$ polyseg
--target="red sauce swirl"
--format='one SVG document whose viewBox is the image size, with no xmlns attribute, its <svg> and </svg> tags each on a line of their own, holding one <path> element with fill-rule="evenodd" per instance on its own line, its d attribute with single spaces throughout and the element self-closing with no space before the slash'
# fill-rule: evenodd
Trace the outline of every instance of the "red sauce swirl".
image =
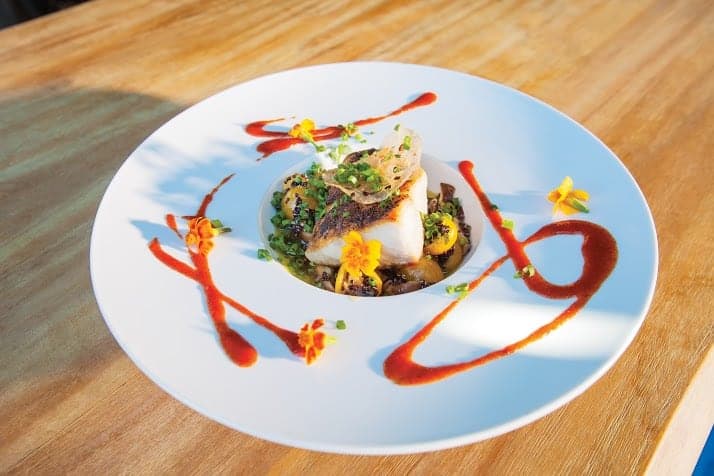
<svg viewBox="0 0 714 476">
<path fill-rule="evenodd" d="M 290 136 L 287 131 L 274 131 L 265 129 L 268 125 L 285 119 L 279 117 L 278 119 L 262 120 L 249 123 L 245 127 L 246 133 L 255 137 L 263 137 L 270 138 L 257 145 L 256 150 L 262 154 L 259 160 L 267 157 L 272 154 L 289 148 L 294 145 L 306 143 L 302 139 Z M 437 100 L 437 95 L 431 91 L 422 94 L 412 101 L 384 115 L 360 119 L 353 122 L 356 126 L 369 125 L 414 109 L 432 104 Z M 345 130 L 344 126 L 338 125 L 315 129 L 312 133 L 315 142 L 319 142 L 340 137 Z"/>
<path fill-rule="evenodd" d="M 300 357 L 304 356 L 304 349 L 298 344 L 298 333 L 279 327 L 264 317 L 252 311 L 219 290 L 213 281 L 207 256 L 188 249 L 192 265 L 186 263 L 165 252 L 158 239 L 154 238 L 149 245 L 149 249 L 158 260 L 168 267 L 192 280 L 196 281 L 201 287 L 205 297 L 208 310 L 213 322 L 223 349 L 230 359 L 239 366 L 246 367 L 254 364 L 258 356 L 256 349 L 242 336 L 237 332 L 229 328 L 226 319 L 226 304 L 250 318 L 257 324 L 272 332 L 285 344 L 292 353 Z M 205 196 L 195 216 L 205 216 L 207 209 L 215 194 L 234 175 L 230 175 L 225 178 Z M 183 238 L 177 228 L 175 216 L 169 214 L 165 216 L 167 226 L 175 232 L 179 238 Z"/>
<path fill-rule="evenodd" d="M 536 329 L 527 336 L 500 349 L 492 351 L 474 359 L 451 364 L 429 367 L 415 362 L 412 357 L 415 350 L 462 300 L 456 298 L 420 330 L 397 348 L 388 356 L 383 365 L 384 374 L 394 382 L 401 385 L 413 385 L 430 383 L 508 355 L 538 340 L 567 321 L 583 308 L 611 273 L 617 263 L 618 253 L 616 240 L 606 229 L 594 223 L 580 220 L 564 220 L 548 224 L 520 242 L 511 231 L 502 226 L 502 215 L 495 209 L 473 174 L 473 164 L 465 160 L 458 165 L 460 171 L 475 193 L 489 221 L 505 245 L 507 253 L 493 263 L 478 277 L 469 283 L 468 289 L 469 293 L 507 260 L 511 260 L 516 270 L 520 270 L 531 263 L 525 249 L 529 244 L 558 235 L 580 235 L 584 238 L 581 250 L 584 261 L 582 272 L 579 278 L 570 284 L 560 285 L 549 282 L 536 270 L 533 276 L 524 278 L 524 282 L 530 291 L 547 298 L 556 299 L 575 298 L 575 301 L 549 323 Z"/>
</svg>

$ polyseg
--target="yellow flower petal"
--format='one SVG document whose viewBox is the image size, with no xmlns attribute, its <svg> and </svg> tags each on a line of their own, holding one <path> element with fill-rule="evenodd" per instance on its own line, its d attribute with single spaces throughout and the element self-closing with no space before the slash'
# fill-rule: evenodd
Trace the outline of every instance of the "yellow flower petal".
<svg viewBox="0 0 714 476">
<path fill-rule="evenodd" d="M 337 293 L 342 293 L 343 289 L 343 283 L 345 279 L 357 281 L 361 280 L 363 275 L 374 278 L 377 284 L 378 290 L 381 290 L 381 280 L 374 270 L 379 266 L 379 260 L 381 257 L 381 243 L 375 239 L 365 243 L 359 233 L 355 231 L 350 231 L 344 238 L 345 243 L 342 249 L 340 261 L 341 265 L 338 271 L 336 279 L 335 289 Z"/>
<path fill-rule="evenodd" d="M 300 123 L 300 126 L 303 131 L 310 132 L 315 129 L 315 125 L 314 121 L 308 118 L 304 118 Z"/>
<path fill-rule="evenodd" d="M 315 128 L 315 124 L 314 121 L 308 118 L 304 118 L 300 123 L 293 126 L 288 133 L 292 137 L 298 138 L 299 137 L 306 136 L 312 139 L 312 132 Z"/>
<path fill-rule="evenodd" d="M 573 189 L 573 182 L 572 177 L 566 176 L 561 183 L 557 189 L 560 195 L 560 197 L 564 199 Z"/>
<path fill-rule="evenodd" d="M 381 256 L 381 243 L 376 240 L 372 240 L 367 243 L 368 252 L 368 256 L 367 263 L 362 270 L 366 273 L 372 272 L 378 267 Z"/>
<path fill-rule="evenodd" d="M 547 199 L 552 202 L 557 202 L 557 201 L 560 196 L 560 195 L 557 189 L 553 189 L 547 196 Z"/>
<path fill-rule="evenodd" d="M 571 177 L 566 176 L 558 187 L 550 192 L 547 196 L 548 200 L 554 203 L 553 210 L 554 215 L 559 211 L 567 215 L 571 215 L 583 211 L 587 212 L 587 209 L 584 205 L 578 209 L 572 205 L 573 199 L 583 203 L 589 199 L 589 194 L 584 190 L 573 190 L 573 181 Z"/>
<path fill-rule="evenodd" d="M 578 210 L 573 207 L 569 205 L 565 202 L 561 202 L 558 206 L 559 210 L 563 213 L 567 215 L 571 215 L 579 212 L 578 211 Z"/>
<path fill-rule="evenodd" d="M 573 190 L 571 194 L 571 196 L 581 201 L 588 201 L 589 199 L 589 193 L 584 190 Z"/>
<path fill-rule="evenodd" d="M 345 241 L 346 245 L 353 246 L 351 247 L 356 246 L 362 243 L 362 239 L 361 235 L 357 232 L 353 230 L 353 231 L 348 232 L 348 233 L 345 237 Z M 344 253 L 344 248 L 343 251 Z"/>
<path fill-rule="evenodd" d="M 335 288 L 335 292 L 339 294 L 343 294 L 343 284 L 345 279 L 346 269 L 345 264 L 341 265 L 339 269 L 336 277 Z"/>
</svg>

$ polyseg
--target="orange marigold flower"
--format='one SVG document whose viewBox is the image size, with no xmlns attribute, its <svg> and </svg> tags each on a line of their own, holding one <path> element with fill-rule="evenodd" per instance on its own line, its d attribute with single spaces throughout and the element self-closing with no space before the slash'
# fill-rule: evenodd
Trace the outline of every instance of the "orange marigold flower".
<svg viewBox="0 0 714 476">
<path fill-rule="evenodd" d="M 186 244 L 190 248 L 197 248 L 202 255 L 207 255 L 213 247 L 212 238 L 223 232 L 231 230 L 222 226 L 222 224 L 217 221 L 219 228 L 216 228 L 213 221 L 205 217 L 193 217 L 188 220 L 189 230 L 184 239 Z"/>
<path fill-rule="evenodd" d="M 344 278 L 352 280 L 360 280 L 364 274 L 374 280 L 378 293 L 381 292 L 382 280 L 376 272 L 381 256 L 381 243 L 376 240 L 371 240 L 365 243 L 360 234 L 355 231 L 350 231 L 346 236 L 340 260 L 341 265 L 337 274 L 335 286 L 335 291 L 342 294 Z"/>
<path fill-rule="evenodd" d="M 566 176 L 558 187 L 550 192 L 547 197 L 549 201 L 554 202 L 553 213 L 560 211 L 566 215 L 570 215 L 579 212 L 589 213 L 589 209 L 583 202 L 589 200 L 589 195 L 586 191 L 582 190 L 573 189 L 574 185 L 571 177 Z"/>
<path fill-rule="evenodd" d="M 316 360 L 325 348 L 327 344 L 331 343 L 332 338 L 319 330 L 325 324 L 324 319 L 319 318 L 310 323 L 305 323 L 300 329 L 298 336 L 298 343 L 304 350 L 304 355 L 306 364 L 310 365 Z"/>
<path fill-rule="evenodd" d="M 211 240 L 205 239 L 206 240 L 201 240 L 198 245 L 199 252 L 205 256 L 210 252 L 214 245 L 214 244 Z"/>
<path fill-rule="evenodd" d="M 196 228 L 199 236 L 203 239 L 208 239 L 214 236 L 218 235 L 219 231 L 213 227 L 210 219 L 204 217 L 199 219 L 197 223 Z"/>
<path fill-rule="evenodd" d="M 192 232 L 190 232 L 186 234 L 185 239 L 186 244 L 190 246 L 197 245 L 198 245 L 199 241 L 199 236 Z"/>
</svg>

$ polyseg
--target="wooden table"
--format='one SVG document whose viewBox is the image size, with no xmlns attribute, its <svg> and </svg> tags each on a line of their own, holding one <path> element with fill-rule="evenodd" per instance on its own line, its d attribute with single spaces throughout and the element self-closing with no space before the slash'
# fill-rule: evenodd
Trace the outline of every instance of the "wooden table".
<svg viewBox="0 0 714 476">
<path fill-rule="evenodd" d="M 325 2 L 98 0 L 0 32 L 0 379 L 0 471 L 58 474 L 120 472 L 355 473 L 641 473 L 686 474 L 692 467 L 714 419 L 713 297 L 714 240 L 714 9 L 710 1 L 554 2 L 416 2 L 410 5 L 383 0 Z M 122 161 L 155 128 L 193 103 L 227 87 L 267 73 L 305 65 L 352 60 L 384 60 L 429 64 L 467 72 L 512 86 L 552 104 L 589 128 L 620 156 L 639 183 L 655 216 L 660 246 L 659 279 L 653 305 L 634 343 L 604 377 L 570 404 L 526 427 L 484 442 L 440 452 L 390 457 L 338 456 L 283 447 L 227 429 L 183 406 L 147 379 L 118 347 L 102 320 L 90 287 L 88 260 L 89 231 L 101 195 Z"/>
</svg>

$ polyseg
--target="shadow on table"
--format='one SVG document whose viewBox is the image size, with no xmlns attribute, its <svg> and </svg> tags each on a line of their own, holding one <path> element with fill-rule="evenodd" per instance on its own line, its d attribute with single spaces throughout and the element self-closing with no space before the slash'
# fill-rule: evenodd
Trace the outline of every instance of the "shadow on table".
<svg viewBox="0 0 714 476">
<path fill-rule="evenodd" d="M 133 149 L 157 127 L 186 107 L 158 98 L 128 92 L 84 89 L 76 90 L 59 85 L 55 87 L 27 90 L 11 96 L 0 91 L 0 212 L 4 226 L 0 228 L 0 259 L 2 263 L 0 311 L 0 417 L 5 423 L 2 437 L 10 454 L 21 455 L 20 437 L 27 428 L 41 424 L 45 415 L 54 411 L 85 386 L 112 380 L 94 378 L 113 364 L 122 354 L 101 318 L 93 296 L 89 273 L 89 242 L 92 223 L 100 200 L 113 175 Z M 78 415 L 87 410 L 80 405 L 65 413 Z M 116 389 L 94 388 L 96 396 Z"/>
</svg>

